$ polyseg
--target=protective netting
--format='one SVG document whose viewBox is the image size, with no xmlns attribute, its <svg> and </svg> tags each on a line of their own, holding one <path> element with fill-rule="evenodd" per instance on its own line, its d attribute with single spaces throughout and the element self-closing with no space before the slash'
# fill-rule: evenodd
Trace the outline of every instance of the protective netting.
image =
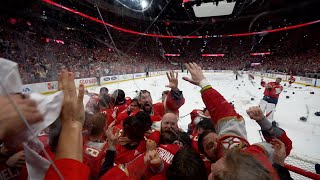
<svg viewBox="0 0 320 180">
<path fill-rule="evenodd" d="M 307 173 L 304 171 L 307 171 L 312 173 L 316 174 L 315 170 L 315 166 L 316 162 L 313 162 L 313 161 L 301 158 L 295 155 L 291 155 L 287 157 L 285 161 L 286 164 L 299 168 L 303 170 L 306 170 L 299 173 L 300 174 L 290 171 L 291 177 L 295 180 L 306 180 L 312 179 L 307 177 L 306 177 L 305 173 Z"/>
</svg>

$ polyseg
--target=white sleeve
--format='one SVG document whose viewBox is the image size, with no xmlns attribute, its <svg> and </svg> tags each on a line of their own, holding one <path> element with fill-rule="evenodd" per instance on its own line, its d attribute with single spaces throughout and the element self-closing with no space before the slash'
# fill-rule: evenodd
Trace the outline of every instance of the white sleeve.
<svg viewBox="0 0 320 180">
<path fill-rule="evenodd" d="M 247 134 L 245 125 L 245 121 L 243 120 L 237 120 L 234 119 L 230 120 L 219 122 L 216 131 L 217 129 L 217 133 L 219 136 L 227 134 L 235 135 L 243 138 L 247 140 Z"/>
</svg>

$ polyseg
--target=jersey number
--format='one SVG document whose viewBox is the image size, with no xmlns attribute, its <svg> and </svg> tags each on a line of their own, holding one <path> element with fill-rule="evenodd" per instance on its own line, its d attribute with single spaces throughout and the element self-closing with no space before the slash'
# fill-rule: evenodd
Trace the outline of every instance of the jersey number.
<svg viewBox="0 0 320 180">
<path fill-rule="evenodd" d="M 86 153 L 87 154 L 92 156 L 93 157 L 97 157 L 99 155 L 99 151 L 95 149 L 87 147 L 85 151 Z"/>
</svg>

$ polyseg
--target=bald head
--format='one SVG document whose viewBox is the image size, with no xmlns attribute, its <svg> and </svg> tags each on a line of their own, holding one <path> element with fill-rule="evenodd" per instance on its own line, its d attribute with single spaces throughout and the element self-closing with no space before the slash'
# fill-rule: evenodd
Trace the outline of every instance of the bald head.
<svg viewBox="0 0 320 180">
<path fill-rule="evenodd" d="M 179 131 L 178 124 L 178 119 L 177 115 L 176 115 L 172 113 L 166 113 L 163 117 L 161 123 L 161 132 L 170 131 L 171 127 L 175 132 L 178 132 Z"/>
</svg>

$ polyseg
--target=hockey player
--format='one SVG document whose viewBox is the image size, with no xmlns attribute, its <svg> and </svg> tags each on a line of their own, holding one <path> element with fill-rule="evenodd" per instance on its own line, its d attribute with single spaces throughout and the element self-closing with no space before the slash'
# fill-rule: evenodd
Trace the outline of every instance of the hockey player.
<svg viewBox="0 0 320 180">
<path fill-rule="evenodd" d="M 195 63 L 191 63 L 186 65 L 190 72 L 192 78 L 183 77 L 183 79 L 202 88 L 201 91 L 203 101 L 210 113 L 211 118 L 214 125 L 217 129 L 217 133 L 210 133 L 210 137 L 207 138 L 203 133 L 204 151 L 206 155 L 212 154 L 211 159 L 217 161 L 212 166 L 212 171 L 208 179 L 225 179 L 228 177 L 244 177 L 247 179 L 260 179 L 264 178 L 269 179 L 277 179 L 277 175 L 273 168 L 271 163 L 268 158 L 272 155 L 273 150 L 270 144 L 263 142 L 256 144 L 250 145 L 247 140 L 244 120 L 224 98 L 220 93 L 213 89 L 206 80 L 199 66 Z M 278 128 L 274 128 L 269 121 L 264 118 L 263 113 L 256 108 L 252 108 L 247 112 L 250 117 L 256 120 L 263 130 L 269 132 L 270 136 L 281 138 L 288 148 L 286 151 L 287 155 L 289 154 L 293 143 L 287 137 L 284 131 Z M 229 158 L 240 158 L 236 160 Z M 236 162 L 230 165 L 230 162 Z"/>
<path fill-rule="evenodd" d="M 254 85 L 254 75 L 253 75 L 250 73 L 248 73 L 248 78 L 252 85 Z"/>
<path fill-rule="evenodd" d="M 279 96 L 283 89 L 283 88 L 280 83 L 282 80 L 282 79 L 278 77 L 275 82 L 271 82 L 267 83 L 262 79 L 261 82 L 261 86 L 264 87 L 265 87 L 264 96 L 259 105 L 262 110 L 265 114 L 266 118 L 271 121 L 273 121 L 273 118 L 276 106 L 277 105 Z"/>
<path fill-rule="evenodd" d="M 290 87 L 292 83 L 293 84 L 295 81 L 295 77 L 292 75 L 291 75 L 288 81 L 289 81 L 289 86 L 287 87 Z"/>
</svg>

